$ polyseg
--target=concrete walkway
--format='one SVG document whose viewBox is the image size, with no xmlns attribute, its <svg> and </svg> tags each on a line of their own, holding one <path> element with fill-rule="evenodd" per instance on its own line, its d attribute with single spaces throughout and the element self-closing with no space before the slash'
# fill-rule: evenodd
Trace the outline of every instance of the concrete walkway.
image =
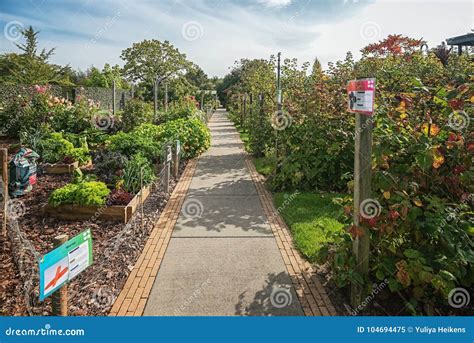
<svg viewBox="0 0 474 343">
<path fill-rule="evenodd" d="M 255 187 L 245 163 L 245 157 L 241 140 L 238 133 L 231 122 L 227 119 L 225 111 L 217 111 L 209 124 L 212 136 L 212 145 L 209 151 L 200 157 L 183 206 L 144 311 L 144 315 L 153 316 L 218 316 L 241 315 L 304 315 L 301 307 L 271 229 L 268 224 Z"/>
</svg>

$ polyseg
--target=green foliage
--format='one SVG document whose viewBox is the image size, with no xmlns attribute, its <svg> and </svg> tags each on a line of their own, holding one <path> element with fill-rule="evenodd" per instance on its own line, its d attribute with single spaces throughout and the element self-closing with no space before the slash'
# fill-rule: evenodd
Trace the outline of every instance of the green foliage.
<svg viewBox="0 0 474 343">
<path fill-rule="evenodd" d="M 4 109 L 0 113 L 0 132 L 5 135 L 12 138 L 18 138 L 20 132 L 26 131 L 47 123 L 49 119 L 49 108 L 48 104 L 49 96 L 47 93 L 47 87 L 41 87 L 37 86 L 30 89 L 31 95 L 19 95 L 13 97 L 7 101 Z"/>
<path fill-rule="evenodd" d="M 195 157 L 207 150 L 210 145 L 210 132 L 206 125 L 200 120 L 196 118 L 190 119 L 180 119 L 164 123 L 159 127 L 162 128 L 161 140 L 164 142 L 173 142 L 178 139 L 181 143 L 182 150 L 181 155 L 186 159 Z"/>
<path fill-rule="evenodd" d="M 65 139 L 62 133 L 53 132 L 43 140 L 40 141 L 37 146 L 38 151 L 42 158 L 43 162 L 48 163 L 58 163 L 63 161 L 68 158 L 78 162 L 82 165 L 86 164 L 90 161 L 89 150 L 85 139 L 81 141 L 80 147 L 76 148 L 72 143 Z"/>
<path fill-rule="evenodd" d="M 136 127 L 142 124 L 151 123 L 154 118 L 153 109 L 150 104 L 138 99 L 132 99 L 126 103 L 122 117 L 123 130 L 127 132 L 132 130 Z"/>
<path fill-rule="evenodd" d="M 186 60 L 186 56 L 183 54 L 168 41 L 162 42 L 158 40 L 152 39 L 133 44 L 133 46 L 122 51 L 121 57 L 125 62 L 123 69 L 124 73 L 130 80 L 142 82 L 153 83 L 157 75 L 161 78 L 167 78 L 174 75 L 182 74 L 185 70 L 191 66 L 190 62 Z"/>
<path fill-rule="evenodd" d="M 81 99 L 73 105 L 68 101 L 62 98 L 54 97 L 51 96 L 48 101 L 50 117 L 50 125 L 54 131 L 61 131 L 78 134 L 92 128 L 93 121 L 92 118 L 99 110 L 98 106 L 89 100 Z"/>
<path fill-rule="evenodd" d="M 62 67 L 57 65 L 48 63 L 49 59 L 54 53 L 54 48 L 49 50 L 43 49 L 38 53 L 38 37 L 39 32 L 35 30 L 30 26 L 22 32 L 25 43 L 15 44 L 20 49 L 21 53 L 8 53 L 0 56 L 0 81 L 8 83 L 12 83 L 24 85 L 45 84 L 62 84 L 67 85 L 71 84 L 68 75 L 71 67 L 67 66 Z"/>
<path fill-rule="evenodd" d="M 191 97 L 187 97 L 179 101 L 175 101 L 170 104 L 167 112 L 161 111 L 156 119 L 156 123 L 164 123 L 170 121 L 184 118 L 184 119 L 196 117 L 204 121 L 204 113 L 196 108 L 196 101 Z"/>
<path fill-rule="evenodd" d="M 104 149 L 95 152 L 93 163 L 94 161 L 95 174 L 104 182 L 109 185 L 115 185 L 120 179 L 123 175 L 125 167 L 128 161 L 128 158 L 120 153 L 115 151 L 111 151 Z"/>
<path fill-rule="evenodd" d="M 180 140 L 182 149 L 182 156 L 185 158 L 192 158 L 197 156 L 209 148 L 210 144 L 210 134 L 206 125 L 200 120 L 195 117 L 190 119 L 180 119 L 164 123 L 160 125 L 146 124 L 142 124 L 129 133 L 119 133 L 111 138 L 110 150 L 119 152 L 126 156 L 132 156 L 136 153 L 140 153 L 150 161 L 156 161 L 162 157 L 164 146 L 167 142 L 172 144 L 175 140 Z"/>
<path fill-rule="evenodd" d="M 110 192 L 105 183 L 93 181 L 78 181 L 80 182 L 68 184 L 61 188 L 54 190 L 50 196 L 49 200 L 49 204 L 56 207 L 60 205 L 69 204 L 80 205 L 101 206 L 105 205 L 107 197 Z"/>
<path fill-rule="evenodd" d="M 145 157 L 140 154 L 136 154 L 126 163 L 123 177 L 124 181 L 123 187 L 125 191 L 130 193 L 135 194 L 139 192 L 143 183 L 144 186 L 151 183 L 155 178 L 153 168 L 151 164 Z"/>
<path fill-rule="evenodd" d="M 163 131 L 161 127 L 153 124 L 143 124 L 128 133 L 121 132 L 111 137 L 109 150 L 119 152 L 124 155 L 130 157 L 137 153 L 142 153 L 149 161 L 157 161 L 160 157 L 162 153 L 162 140 L 161 136 Z"/>
<path fill-rule="evenodd" d="M 91 67 L 90 69 L 86 71 L 84 79 L 82 82 L 85 86 L 90 87 L 95 87 L 112 88 L 114 80 L 117 89 L 123 89 L 128 88 L 128 84 L 123 78 L 121 74 L 121 69 L 119 65 L 110 66 L 107 62 L 103 67 L 102 71 L 95 67 Z"/>
<path fill-rule="evenodd" d="M 346 209 L 348 230 L 334 232 L 325 258 L 332 263 L 336 282 L 342 287 L 354 280 L 361 280 L 369 283 L 387 278 L 390 290 L 405 297 L 414 313 L 433 313 L 432 309 L 446 304 L 447 294 L 455 287 L 473 287 L 474 246 L 472 242 L 472 165 L 472 124 L 469 125 L 474 97 L 474 87 L 469 82 L 473 66 L 466 57 L 453 54 L 444 59 L 444 66 L 436 55 L 431 53 L 425 55 L 419 52 L 418 41 L 399 36 L 392 36 L 365 49 L 361 60 L 355 62 L 349 53 L 344 61 L 329 64 L 329 70 L 322 72 L 316 62 L 312 74 L 307 76 L 307 64 L 300 69 L 294 60 L 284 60 L 282 68 L 283 108 L 284 125 L 275 125 L 275 84 L 272 70 L 250 68 L 248 61 L 240 63 L 225 80 L 232 81 L 226 87 L 231 118 L 249 133 L 250 151 L 274 160 L 275 168 L 269 180 L 271 186 L 278 190 L 300 189 L 338 191 L 352 190 L 355 125 L 354 115 L 347 112 L 346 85 L 348 80 L 375 76 L 377 84 L 373 139 L 372 184 L 373 198 L 381 204 L 380 214 L 370 220 L 364 220 L 361 225 L 368 228 L 373 249 L 370 253 L 370 276 L 364 280 L 354 270 L 355 263 L 352 252 L 352 241 L 361 232 L 359 227 L 352 226 L 351 199 L 341 200 Z M 242 94 L 265 93 L 264 106 L 253 105 L 243 117 Z"/>
</svg>

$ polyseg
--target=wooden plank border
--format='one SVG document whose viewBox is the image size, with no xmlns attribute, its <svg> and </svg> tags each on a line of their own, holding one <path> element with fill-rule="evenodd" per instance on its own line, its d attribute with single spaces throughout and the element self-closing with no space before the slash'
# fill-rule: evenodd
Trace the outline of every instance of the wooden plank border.
<svg viewBox="0 0 474 343">
<path fill-rule="evenodd" d="M 134 197 L 127 206 L 114 205 L 94 206 L 70 205 L 61 205 L 56 207 L 49 205 L 45 205 L 43 208 L 43 213 L 49 216 L 65 220 L 85 220 L 90 219 L 93 217 L 99 218 L 104 220 L 119 221 L 126 223 L 130 220 L 138 208 L 138 207 L 142 200 L 144 203 L 150 194 L 151 186 L 146 186 L 137 194 Z"/>
</svg>

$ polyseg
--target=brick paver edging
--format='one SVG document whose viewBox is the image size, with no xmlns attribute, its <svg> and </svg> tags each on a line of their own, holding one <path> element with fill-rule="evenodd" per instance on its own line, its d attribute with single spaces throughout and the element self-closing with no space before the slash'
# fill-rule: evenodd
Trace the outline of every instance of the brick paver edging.
<svg viewBox="0 0 474 343">
<path fill-rule="evenodd" d="M 197 158 L 189 161 L 182 176 L 181 177 L 156 224 L 146 242 L 142 252 L 130 274 L 121 292 L 117 298 L 109 314 L 111 316 L 142 316 L 146 304 L 154 282 L 157 275 L 170 240 L 172 232 L 180 212 L 197 165 Z"/>
<path fill-rule="evenodd" d="M 273 204 L 273 199 L 271 194 L 264 185 L 264 177 L 258 173 L 250 157 L 246 153 L 246 164 L 256 188 L 265 214 L 274 234 L 279 249 L 297 294 L 298 298 L 306 316 L 321 316 L 338 315 L 322 284 L 310 263 L 305 260 L 294 247 L 293 241 L 288 227 Z"/>
</svg>

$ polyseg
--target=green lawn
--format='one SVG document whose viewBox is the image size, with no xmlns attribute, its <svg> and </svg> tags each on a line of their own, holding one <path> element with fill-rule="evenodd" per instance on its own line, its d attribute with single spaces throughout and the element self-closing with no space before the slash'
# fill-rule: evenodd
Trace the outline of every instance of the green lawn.
<svg viewBox="0 0 474 343">
<path fill-rule="evenodd" d="M 341 197 L 343 195 L 332 193 L 323 193 L 319 194 L 311 193 L 301 193 L 293 195 L 289 193 L 273 193 L 274 199 L 277 208 L 292 232 L 296 248 L 311 261 L 315 261 L 318 251 L 328 243 L 332 241 L 329 234 L 335 232 L 343 230 L 343 224 L 336 219 L 340 217 L 341 213 L 341 207 L 332 202 L 333 198 Z"/>
</svg>

